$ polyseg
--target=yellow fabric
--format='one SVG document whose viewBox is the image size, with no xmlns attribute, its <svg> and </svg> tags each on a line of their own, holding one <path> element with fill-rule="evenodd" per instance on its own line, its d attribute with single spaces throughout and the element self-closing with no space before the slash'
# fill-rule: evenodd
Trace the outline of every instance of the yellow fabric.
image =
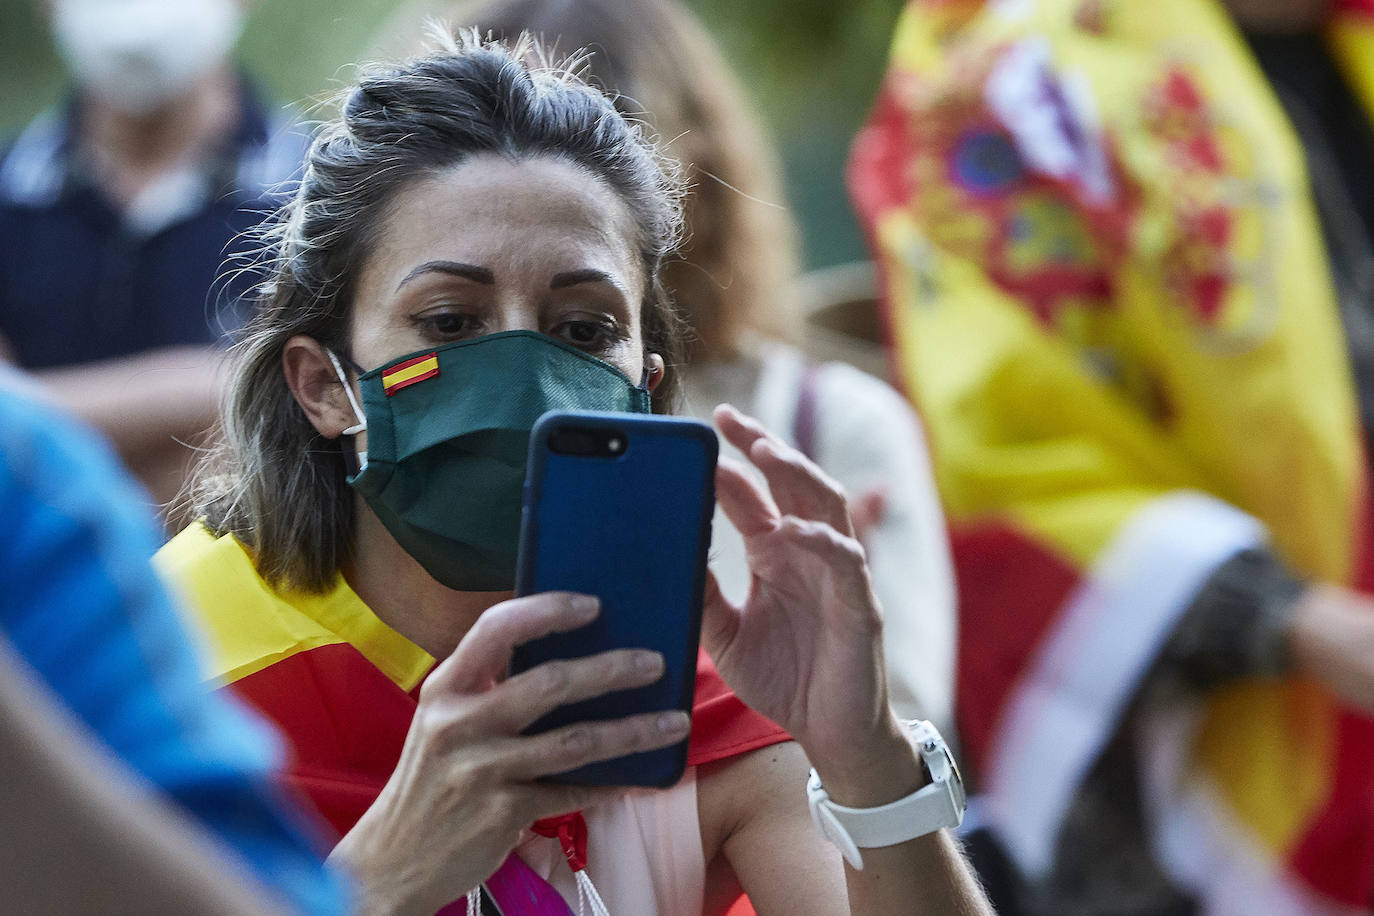
<svg viewBox="0 0 1374 916">
<path fill-rule="evenodd" d="M 213 681 L 227 685 L 302 651 L 336 643 L 349 643 L 403 690 L 411 691 L 435 663 L 431 656 L 377 618 L 340 575 L 331 591 L 322 595 L 276 592 L 257 574 L 246 548 L 233 536 L 217 537 L 197 522 L 169 541 L 154 557 L 155 568 L 193 614 L 196 623 L 207 636 L 211 652 Z"/>
<path fill-rule="evenodd" d="M 1208 773 L 1221 775 L 1212 782 L 1225 800 L 1268 850 L 1287 851 L 1302 833 L 1316 807 L 1331 791 L 1331 766 L 1336 754 L 1336 726 L 1327 695 L 1310 684 L 1251 683 L 1233 687 L 1212 696 L 1196 748 L 1196 759 Z M 1231 727 L 1227 723 L 1244 722 L 1244 728 Z M 1226 778 L 1228 774 L 1243 774 L 1243 778 Z"/>
<path fill-rule="evenodd" d="M 437 357 L 432 356 L 417 363 L 384 374 L 382 381 L 384 388 L 390 388 L 403 383 L 437 369 L 438 365 Z"/>
<path fill-rule="evenodd" d="M 1369 12 L 1350 10 L 1338 14 L 1331 23 L 1328 38 L 1330 47 L 1352 88 L 1367 111 L 1374 112 L 1374 11 Z"/>
<path fill-rule="evenodd" d="M 903 310 L 893 323 L 906 381 L 931 425 L 947 507 L 956 517 L 1007 509 L 1068 555 L 1086 562 L 1139 502 L 1162 490 L 1191 486 L 1215 493 L 1267 521 L 1287 557 L 1304 571 L 1343 581 L 1350 569 L 1351 494 L 1361 478 L 1353 396 L 1340 328 L 1299 150 L 1281 113 L 1231 26 L 1210 1 L 1166 0 L 1149 4 L 1111 4 L 1111 34 L 1087 37 L 1069 25 L 1079 3 L 1053 0 L 1034 5 L 1036 17 L 1018 23 L 988 14 L 959 34 L 959 55 L 991 59 L 1005 43 L 1033 33 L 1051 39 L 1056 68 L 1086 76 L 1131 176 L 1168 175 L 1161 143 L 1142 126 L 1140 99 L 1161 74 L 1156 47 L 1167 39 L 1211 99 L 1226 99 L 1222 139 L 1236 162 L 1234 189 L 1142 181 L 1134 238 L 1120 248 L 1098 242 L 1092 259 L 1109 271 L 1116 288 L 1110 300 L 1062 302 L 1053 326 L 1042 329 L 1023 305 L 988 279 L 980 265 L 987 233 L 959 193 L 942 180 L 921 193 L 922 209 L 893 212 L 879 228 L 879 242 L 894 270 L 891 300 Z M 1159 268 L 1161 251 L 1178 240 L 1177 218 L 1185 196 L 1222 197 L 1223 191 L 1243 197 L 1235 259 L 1276 284 L 1271 293 L 1247 282 L 1234 287 L 1214 327 L 1202 327 L 1173 296 Z M 952 49 L 940 46 L 922 15 L 907 15 L 896 46 L 917 60 L 943 59 L 946 65 L 925 73 L 923 115 L 961 87 L 953 84 Z M 1081 510 L 1063 517 L 1062 502 L 1110 493 L 1096 533 L 1084 534 Z M 1108 349 L 1120 360 L 1110 384 L 1097 375 L 1091 360 Z M 1165 429 L 1152 400 L 1167 391 L 1173 422 Z M 1090 233 L 1059 205 L 1066 232 Z"/>
<path fill-rule="evenodd" d="M 970 11 L 970 4 L 918 0 L 909 6 L 897 30 L 887 91 L 900 107 L 916 149 L 900 166 L 912 200 L 882 215 L 873 230 L 883 266 L 902 381 L 923 412 L 947 509 L 953 523 L 1002 518 L 1084 569 L 1143 504 L 1179 487 L 1210 492 L 1262 520 L 1283 557 L 1301 573 L 1335 582 L 1350 581 L 1364 470 L 1357 409 L 1337 305 L 1297 139 L 1232 21 L 1215 0 L 1045 0 Z M 1305 685 L 1241 685 L 1217 697 L 1206 718 L 1196 758 L 1271 851 L 1287 851 L 1328 794 L 1336 708 Z M 1113 194 L 1103 201 L 1071 180 L 1010 194 L 994 205 L 958 177 L 960 144 L 987 126 L 990 72 L 1028 38 L 1042 44 L 1066 98 L 1086 98 L 1081 125 L 1109 160 Z M 1033 271 L 1063 266 L 1076 278 L 1073 290 L 1042 293 Z M 1200 224 L 1224 213 L 1220 244 L 1207 245 Z M 1374 54 L 1346 55 L 1374 88 Z M 1314 739 L 1303 756 L 1290 753 L 1295 724 Z M 1228 278 L 1223 296 L 1207 298 L 1212 274 Z M 1220 159 L 1214 170 L 1186 158 L 1187 151 Z M 1005 235 L 991 206 L 1010 207 Z M 1368 31 L 1342 40 L 1352 49 L 1371 39 Z"/>
</svg>

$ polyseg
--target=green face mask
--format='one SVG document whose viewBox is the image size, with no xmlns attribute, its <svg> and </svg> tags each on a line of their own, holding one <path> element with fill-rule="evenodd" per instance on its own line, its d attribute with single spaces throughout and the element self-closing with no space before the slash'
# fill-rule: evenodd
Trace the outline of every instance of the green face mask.
<svg viewBox="0 0 1374 916">
<path fill-rule="evenodd" d="M 358 454 L 360 471 L 349 479 L 399 544 L 441 584 L 463 591 L 507 590 L 513 587 L 529 435 L 537 419 L 550 410 L 590 410 L 650 413 L 650 394 L 614 367 L 554 338 L 530 331 L 510 331 L 457 342 L 407 356 L 359 375 L 362 400 L 359 423 L 345 433 L 368 432 L 368 450 Z M 331 354 L 352 403 L 352 388 Z"/>
</svg>

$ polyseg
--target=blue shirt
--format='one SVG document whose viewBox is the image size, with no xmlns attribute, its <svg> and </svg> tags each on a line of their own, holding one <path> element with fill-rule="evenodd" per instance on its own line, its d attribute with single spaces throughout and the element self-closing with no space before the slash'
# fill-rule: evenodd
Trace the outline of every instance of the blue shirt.
<svg viewBox="0 0 1374 916">
<path fill-rule="evenodd" d="M 268 120 L 246 87 L 242 93 L 238 127 L 221 148 L 193 169 L 164 182 L 154 204 L 121 212 L 86 173 L 75 146 L 80 105 L 48 113 L 31 123 L 0 159 L 0 335 L 7 339 L 20 366 L 36 369 L 114 358 L 164 346 L 214 343 L 242 322 L 238 306 L 250 277 L 235 271 L 258 245 L 248 233 L 281 202 L 282 185 L 298 173 L 308 140 L 304 132 L 285 121 Z"/>
<path fill-rule="evenodd" d="M 148 560 L 159 543 L 135 486 L 96 437 L 54 416 L 51 408 L 26 397 L 16 376 L 0 370 L 0 574 L 0 631 L 57 697 L 118 756 L 244 859 L 260 879 L 307 913 L 344 912 L 345 896 L 339 880 L 326 870 L 306 827 L 280 796 L 274 778 L 283 760 L 277 737 L 234 701 L 205 689 L 197 654 Z"/>
</svg>

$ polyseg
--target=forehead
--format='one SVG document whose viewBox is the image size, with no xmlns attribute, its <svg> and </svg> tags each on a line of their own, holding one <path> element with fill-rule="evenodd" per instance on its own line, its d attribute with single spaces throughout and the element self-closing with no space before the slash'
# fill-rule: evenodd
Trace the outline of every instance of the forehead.
<svg viewBox="0 0 1374 916">
<path fill-rule="evenodd" d="M 562 270 L 591 268 L 606 271 L 636 289 L 642 288 L 635 222 L 627 204 L 604 182 L 576 164 L 550 157 L 513 161 L 494 155 L 482 155 L 408 185 L 395 196 L 383 219 L 382 230 L 363 270 L 359 286 L 392 289 L 414 265 L 433 260 L 453 260 L 490 269 L 500 285 L 547 282 L 548 275 Z"/>
</svg>

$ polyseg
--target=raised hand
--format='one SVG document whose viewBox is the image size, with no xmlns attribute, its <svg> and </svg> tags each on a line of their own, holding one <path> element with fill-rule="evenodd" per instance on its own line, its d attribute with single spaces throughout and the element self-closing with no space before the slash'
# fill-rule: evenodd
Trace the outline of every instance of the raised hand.
<svg viewBox="0 0 1374 916">
<path fill-rule="evenodd" d="M 881 613 L 870 585 L 863 548 L 856 539 L 844 492 L 814 464 L 733 408 L 721 405 L 714 414 L 719 429 L 763 474 L 766 492 L 738 465 L 722 461 L 716 478 L 719 504 L 743 536 L 752 575 L 750 592 L 743 606 L 733 607 L 711 583 L 704 618 L 703 641 L 726 681 L 744 701 L 790 731 L 825 777 L 835 776 L 837 785 L 896 754 L 911 757 L 888 706 L 881 647 Z"/>
</svg>

